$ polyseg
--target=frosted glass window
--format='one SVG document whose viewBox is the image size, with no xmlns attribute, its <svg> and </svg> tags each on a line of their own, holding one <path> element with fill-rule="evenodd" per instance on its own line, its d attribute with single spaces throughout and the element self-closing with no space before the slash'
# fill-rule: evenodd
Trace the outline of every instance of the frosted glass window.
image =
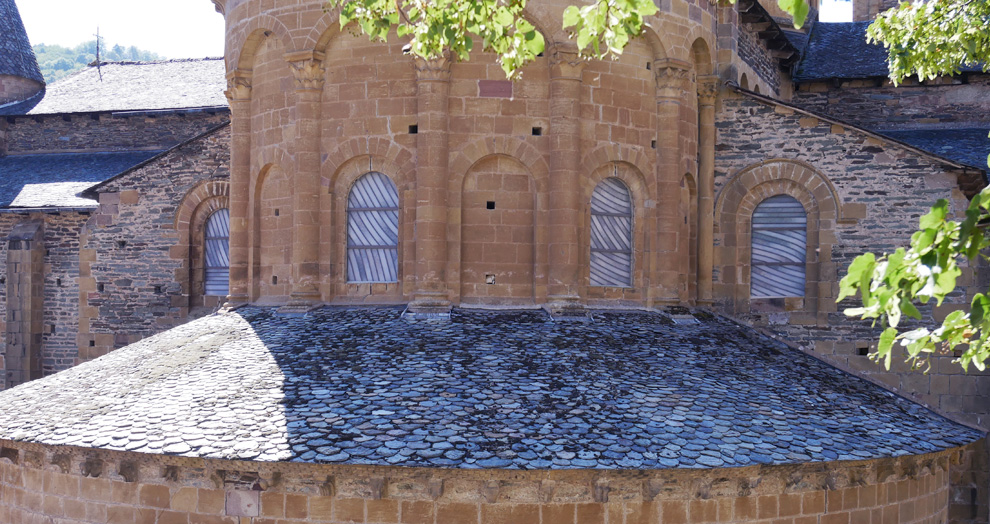
<svg viewBox="0 0 990 524">
<path fill-rule="evenodd" d="M 591 203 L 591 233 L 590 284 L 593 286 L 632 287 L 632 227 L 633 209 L 629 190 L 621 180 L 613 177 L 604 180 L 598 184 L 593 193 Z"/>
<path fill-rule="evenodd" d="M 205 254 L 206 258 L 205 271 L 205 294 L 212 296 L 227 296 L 229 292 L 229 210 L 225 208 L 216 211 L 207 219 L 205 234 Z"/>
<path fill-rule="evenodd" d="M 801 297 L 805 295 L 807 236 L 807 215 L 802 204 L 791 196 L 785 195 L 778 195 L 766 199 L 758 205 L 753 214 L 752 229 L 751 294 L 753 298 Z"/>
<path fill-rule="evenodd" d="M 397 189 L 389 177 L 379 172 L 372 172 L 363 176 L 354 183 L 348 196 L 347 211 L 347 282 L 360 283 L 398 282 L 398 226 L 399 204 Z"/>
</svg>

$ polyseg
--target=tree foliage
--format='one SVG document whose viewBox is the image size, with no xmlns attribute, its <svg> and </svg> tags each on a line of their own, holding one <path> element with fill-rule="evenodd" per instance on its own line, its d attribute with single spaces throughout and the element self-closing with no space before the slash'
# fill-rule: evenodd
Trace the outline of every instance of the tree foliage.
<svg viewBox="0 0 990 524">
<path fill-rule="evenodd" d="M 41 43 L 32 46 L 46 84 L 50 84 L 82 68 L 95 61 L 96 41 L 92 40 L 73 47 L 66 47 L 58 45 L 48 45 Z M 104 44 L 101 48 L 101 60 L 108 61 L 139 61 L 156 60 L 161 58 L 158 54 L 139 49 L 134 46 L 126 47 L 115 45 L 107 50 Z"/>
</svg>

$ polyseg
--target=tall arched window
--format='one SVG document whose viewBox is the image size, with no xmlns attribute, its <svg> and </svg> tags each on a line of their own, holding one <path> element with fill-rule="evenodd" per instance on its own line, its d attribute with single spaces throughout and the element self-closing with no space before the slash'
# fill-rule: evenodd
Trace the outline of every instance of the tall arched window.
<svg viewBox="0 0 990 524">
<path fill-rule="evenodd" d="M 204 240 L 205 244 L 205 295 L 212 296 L 228 296 L 229 289 L 229 209 L 223 208 L 214 212 L 206 221 Z"/>
<path fill-rule="evenodd" d="M 398 282 L 398 226 L 399 204 L 397 189 L 389 177 L 379 172 L 371 172 L 364 175 L 355 182 L 350 191 L 347 204 L 347 282 L 361 283 L 374 282 Z"/>
<path fill-rule="evenodd" d="M 591 198 L 591 231 L 590 284 L 593 286 L 632 287 L 632 227 L 633 209 L 629 190 L 620 179 L 612 177 L 604 180 L 597 185 Z"/>
<path fill-rule="evenodd" d="M 751 298 L 803 297 L 805 293 L 807 237 L 807 214 L 802 204 L 793 197 L 786 195 L 776 195 L 763 200 L 754 210 L 752 224 Z"/>
</svg>

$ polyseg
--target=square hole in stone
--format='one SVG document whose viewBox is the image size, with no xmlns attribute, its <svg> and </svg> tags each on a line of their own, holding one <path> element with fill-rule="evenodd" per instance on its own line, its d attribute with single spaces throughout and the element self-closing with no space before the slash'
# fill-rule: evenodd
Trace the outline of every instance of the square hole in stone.
<svg viewBox="0 0 990 524">
<path fill-rule="evenodd" d="M 542 127 L 533 127 L 532 130 L 532 135 L 535 136 L 542 136 Z"/>
<path fill-rule="evenodd" d="M 494 201 L 487 201 L 486 204 L 486 208 L 489 210 L 493 210 L 497 207 L 496 206 Z"/>
<path fill-rule="evenodd" d="M 486 274 L 485 277 L 486 284 L 492 285 L 496 283 L 496 279 L 494 274 Z"/>
</svg>

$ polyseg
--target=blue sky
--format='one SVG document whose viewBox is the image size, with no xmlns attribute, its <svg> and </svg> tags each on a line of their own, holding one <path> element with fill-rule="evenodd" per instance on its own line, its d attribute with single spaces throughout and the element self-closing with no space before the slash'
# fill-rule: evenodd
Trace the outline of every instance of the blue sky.
<svg viewBox="0 0 990 524">
<path fill-rule="evenodd" d="M 223 55 L 223 19 L 209 0 L 15 0 L 32 43 L 56 44 L 70 47 L 94 38 L 98 25 L 107 45 L 135 46 L 142 49 L 155 52 L 167 58 L 190 58 Z M 847 21 L 851 15 L 851 1 L 822 0 L 822 20 L 827 21 Z"/>
</svg>

